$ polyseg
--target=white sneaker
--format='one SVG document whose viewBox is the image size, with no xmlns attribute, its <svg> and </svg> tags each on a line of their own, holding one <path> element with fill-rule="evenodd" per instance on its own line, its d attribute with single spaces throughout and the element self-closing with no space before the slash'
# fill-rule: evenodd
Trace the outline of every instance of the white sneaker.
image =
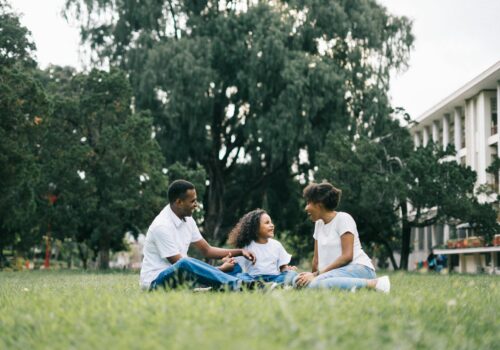
<svg viewBox="0 0 500 350">
<path fill-rule="evenodd" d="M 212 290 L 212 287 L 196 287 L 198 288 L 194 288 L 193 291 L 194 293 L 198 293 L 209 292 Z"/>
<path fill-rule="evenodd" d="M 384 277 L 377 278 L 377 280 L 375 288 L 377 291 L 385 293 L 389 293 L 390 291 L 391 284 L 388 276 L 382 276 Z"/>
</svg>

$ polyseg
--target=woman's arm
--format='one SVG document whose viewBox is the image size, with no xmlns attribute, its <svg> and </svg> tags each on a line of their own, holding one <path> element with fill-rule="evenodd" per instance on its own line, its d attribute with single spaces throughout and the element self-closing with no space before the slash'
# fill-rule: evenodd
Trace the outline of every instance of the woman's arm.
<svg viewBox="0 0 500 350">
<path fill-rule="evenodd" d="M 312 263 L 312 271 L 313 273 L 317 271 L 318 271 L 318 245 L 317 240 L 315 240 L 314 247 L 314 253 Z"/>
<path fill-rule="evenodd" d="M 300 287 L 304 287 L 308 285 L 315 277 L 317 272 L 318 272 L 318 245 L 317 240 L 315 240 L 314 249 L 314 253 L 312 263 L 312 272 L 304 272 L 300 273 L 296 281 L 297 286 Z"/>
<path fill-rule="evenodd" d="M 326 267 L 321 271 L 318 270 L 316 271 L 313 270 L 315 277 L 321 274 L 334 269 L 339 268 L 348 264 L 352 261 L 353 257 L 353 253 L 354 235 L 350 232 L 346 232 L 340 237 L 341 241 L 342 254 L 334 261 Z"/>
</svg>

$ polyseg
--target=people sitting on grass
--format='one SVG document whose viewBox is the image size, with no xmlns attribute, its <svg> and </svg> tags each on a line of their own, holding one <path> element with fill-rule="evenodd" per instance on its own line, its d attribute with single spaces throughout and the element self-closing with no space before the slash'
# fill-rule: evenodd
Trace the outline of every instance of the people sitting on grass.
<svg viewBox="0 0 500 350">
<path fill-rule="evenodd" d="M 354 219 L 348 213 L 335 210 L 340 202 L 341 191 L 329 183 L 325 182 L 318 184 L 314 182 L 305 188 L 303 194 L 307 202 L 305 209 L 311 220 L 315 222 L 314 237 L 315 241 L 314 248 L 314 255 L 312 263 L 312 272 L 302 272 L 294 279 L 294 285 L 299 288 L 332 288 L 352 290 L 360 288 L 368 288 L 387 293 L 390 291 L 390 282 L 387 276 L 376 278 L 375 269 L 370 259 L 362 248 Z"/>
<path fill-rule="evenodd" d="M 237 263 L 232 269 L 227 271 L 230 274 L 248 282 L 257 281 L 276 283 L 272 287 L 277 285 L 290 284 L 297 274 L 295 266 L 290 266 L 291 256 L 285 249 L 280 242 L 274 239 L 274 225 L 269 215 L 263 209 L 256 209 L 244 215 L 232 230 L 229 235 L 229 245 L 252 252 L 256 258 L 256 262 L 253 264 L 249 261 L 241 257 L 236 258 Z"/>
<path fill-rule="evenodd" d="M 192 216 L 193 211 L 197 208 L 197 197 L 195 188 L 193 184 L 184 180 L 173 181 L 168 190 L 168 196 L 169 204 L 159 213 L 150 226 L 147 232 L 143 252 L 144 257 L 140 274 L 140 284 L 143 289 L 155 290 L 159 287 L 176 287 L 180 282 L 179 278 L 186 279 L 192 282 L 216 288 L 222 287 L 232 290 L 240 290 L 243 280 L 223 272 L 219 269 L 197 259 L 189 258 L 187 254 L 188 249 L 191 244 L 200 251 L 205 258 L 223 258 L 229 256 L 235 257 L 242 256 L 255 264 L 255 256 L 244 249 L 224 249 L 211 246 L 202 236 Z M 235 263 L 227 260 L 221 267 L 223 269 Z"/>
</svg>

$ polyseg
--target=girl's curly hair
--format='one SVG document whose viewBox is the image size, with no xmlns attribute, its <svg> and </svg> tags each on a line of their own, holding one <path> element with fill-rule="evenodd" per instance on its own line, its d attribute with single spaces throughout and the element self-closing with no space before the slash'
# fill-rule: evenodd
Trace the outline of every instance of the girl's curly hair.
<svg viewBox="0 0 500 350">
<path fill-rule="evenodd" d="M 228 242 L 229 244 L 238 248 L 243 248 L 249 245 L 252 241 L 257 239 L 257 237 L 260 227 L 260 219 L 263 214 L 266 214 L 266 211 L 260 209 L 256 209 L 250 212 L 249 212 L 243 216 L 229 234 Z"/>
</svg>

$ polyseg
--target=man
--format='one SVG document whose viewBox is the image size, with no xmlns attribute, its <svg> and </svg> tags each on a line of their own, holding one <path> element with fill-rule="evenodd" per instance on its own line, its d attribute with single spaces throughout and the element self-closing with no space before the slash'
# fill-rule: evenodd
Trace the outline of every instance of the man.
<svg viewBox="0 0 500 350">
<path fill-rule="evenodd" d="M 148 230 L 143 250 L 144 256 L 140 276 L 140 283 L 142 288 L 152 290 L 156 289 L 160 286 L 164 287 L 168 284 L 175 286 L 179 275 L 187 276 L 192 281 L 215 287 L 223 286 L 235 290 L 241 288 L 241 280 L 197 259 L 187 257 L 188 248 L 192 243 L 206 258 L 221 258 L 237 256 L 242 256 L 255 263 L 255 255 L 243 249 L 224 249 L 211 246 L 202 236 L 192 216 L 193 211 L 197 208 L 197 197 L 195 188 L 193 184 L 184 180 L 176 180 L 168 187 L 168 195 L 169 203 L 154 220 Z"/>
</svg>

